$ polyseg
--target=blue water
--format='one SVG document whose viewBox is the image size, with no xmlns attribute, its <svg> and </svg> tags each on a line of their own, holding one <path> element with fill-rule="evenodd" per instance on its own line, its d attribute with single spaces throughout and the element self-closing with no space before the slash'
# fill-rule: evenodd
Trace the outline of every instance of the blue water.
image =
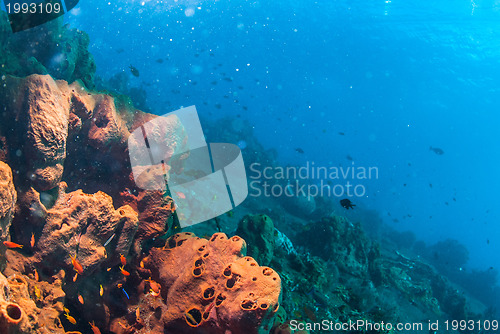
<svg viewBox="0 0 500 334">
<path fill-rule="evenodd" d="M 202 116 L 215 119 L 229 115 L 249 120 L 261 142 L 268 148 L 277 148 L 281 164 L 293 163 L 300 166 L 312 161 L 318 166 L 378 166 L 380 178 L 364 182 L 367 195 L 352 200 L 359 206 L 377 210 L 387 224 L 397 229 L 414 231 L 418 237 L 430 244 L 448 238 L 458 239 L 470 252 L 469 268 L 500 268 L 500 210 L 498 205 L 500 142 L 497 137 L 500 118 L 500 11 L 493 1 L 341 1 L 180 1 L 114 1 L 107 4 L 96 1 L 84 1 L 64 19 L 72 26 L 86 31 L 91 37 L 90 50 L 96 59 L 98 75 L 106 79 L 123 70 L 128 74 L 130 87 L 141 87 L 147 91 L 149 108 L 160 115 L 194 103 Z M 128 69 L 131 64 L 139 70 L 140 77 L 133 77 Z M 445 153 L 439 156 L 430 150 L 429 146 L 441 148 Z"/>
</svg>

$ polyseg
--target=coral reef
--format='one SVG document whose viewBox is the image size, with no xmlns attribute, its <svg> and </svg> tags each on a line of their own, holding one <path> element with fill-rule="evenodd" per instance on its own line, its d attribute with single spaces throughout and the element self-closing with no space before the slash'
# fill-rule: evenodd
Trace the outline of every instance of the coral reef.
<svg viewBox="0 0 500 334">
<path fill-rule="evenodd" d="M 8 74 L 22 77 L 34 74 L 48 74 L 57 79 L 61 79 L 71 83 L 80 79 L 86 87 L 93 88 L 96 67 L 93 57 L 88 50 L 90 40 L 86 33 L 76 29 L 72 29 L 67 25 L 63 25 L 62 17 L 20 33 L 13 33 L 8 25 L 8 21 L 5 11 L 0 11 L 0 74 Z"/>
<path fill-rule="evenodd" d="M 15 190 L 13 181 L 12 172 L 9 166 L 3 162 L 0 161 L 0 243 L 7 240 L 8 238 L 9 229 L 11 224 L 17 199 L 17 194 Z"/>
<path fill-rule="evenodd" d="M 274 249 L 274 237 L 275 229 L 272 220 L 266 215 L 246 215 L 240 222 L 236 231 L 236 234 L 242 237 L 247 243 L 248 254 L 257 260 L 257 262 L 263 265 L 269 265 L 273 257 Z"/>
<path fill-rule="evenodd" d="M 377 241 L 365 233 L 360 223 L 374 223 L 373 234 L 380 234 L 381 223 L 367 214 L 357 216 L 356 221 L 335 215 L 332 201 L 312 197 L 298 196 L 274 202 L 251 198 L 242 206 L 193 229 L 203 231 L 204 239 L 185 231 L 181 233 L 173 226 L 172 201 L 166 191 L 141 190 L 136 183 L 152 184 L 172 170 L 140 164 L 141 175 L 134 180 L 130 162 L 138 157 L 128 151 L 127 142 L 132 132 L 156 116 L 136 110 L 128 97 L 93 92 L 95 65 L 87 50 L 89 39 L 85 33 L 67 27 L 57 20 L 23 33 L 12 35 L 5 21 L 0 20 L 0 113 L 0 270 L 0 333 L 7 333 L 113 333 L 117 334 L 142 333 L 268 334 L 307 333 L 293 330 L 291 319 L 308 323 L 328 319 L 334 321 L 417 322 L 423 319 L 482 319 L 487 314 L 480 303 L 473 304 L 460 288 L 441 275 L 434 267 L 449 264 L 446 272 L 452 274 L 467 260 L 466 249 L 450 241 L 425 249 L 430 264 L 409 252 L 410 244 L 418 245 L 413 235 L 397 233 Z M 207 135 L 220 141 L 243 142 L 246 162 L 273 165 L 277 153 L 265 150 L 252 134 L 252 126 L 240 119 L 223 119 L 208 129 Z M 160 145 L 168 146 L 167 162 L 186 147 L 188 139 L 183 126 L 177 116 L 166 117 L 159 131 L 152 131 Z M 145 102 L 144 92 L 127 88 L 124 73 L 114 77 L 117 92 L 137 95 L 137 101 Z M 219 233 L 215 231 L 236 231 L 236 235 Z"/>
<path fill-rule="evenodd" d="M 86 194 L 79 190 L 65 194 L 66 184 L 62 182 L 53 207 L 47 209 L 41 201 L 39 193 L 32 188 L 31 192 L 32 196 L 30 201 L 23 202 L 29 209 L 38 208 L 24 223 L 19 229 L 15 229 L 17 238 L 27 244 L 33 234 L 36 242 L 33 248 L 34 255 L 21 261 L 17 258 L 9 265 L 6 272 L 14 265 L 18 271 L 24 272 L 25 268 L 33 266 L 49 271 L 60 266 L 62 262 L 66 262 L 66 268 L 68 272 L 73 271 L 70 256 L 76 256 L 84 269 L 84 276 L 90 275 L 95 271 L 105 262 L 117 261 L 119 254 L 128 254 L 134 236 L 138 226 L 137 213 L 130 206 L 124 206 L 115 210 L 111 197 L 102 192 L 94 194 Z M 113 235 L 113 239 L 107 249 L 102 245 Z"/>
<path fill-rule="evenodd" d="M 11 275 L 8 279 L 0 273 L 0 327 L 5 334 L 23 334 L 34 333 L 38 334 L 59 333 L 64 334 L 65 332 L 59 319 L 59 316 L 63 309 L 63 302 L 65 295 L 62 289 L 62 272 L 52 277 L 53 283 L 43 282 L 39 282 L 24 275 L 16 274 Z"/>
<path fill-rule="evenodd" d="M 151 293 L 143 294 L 137 306 L 139 310 L 155 309 L 158 315 L 154 321 L 147 320 L 145 326 L 140 333 L 155 333 L 156 328 L 165 328 L 165 333 L 231 333 L 236 334 L 269 333 L 276 313 L 280 307 L 281 295 L 281 278 L 272 268 L 259 266 L 253 258 L 245 256 L 246 244 L 244 240 L 236 235 L 228 239 L 224 233 L 216 233 L 209 239 L 199 238 L 187 231 L 170 237 L 163 248 L 152 248 L 149 255 L 143 259 L 145 268 L 143 275 L 151 274 L 151 278 L 147 280 Z M 165 305 L 158 305 L 158 301 L 152 301 L 151 294 L 158 292 Z M 126 333 L 125 328 L 115 333 Z M 126 319 L 114 321 L 126 322 Z"/>
<path fill-rule="evenodd" d="M 102 94 L 92 94 L 77 83 L 69 85 L 63 81 L 55 81 L 49 76 L 32 75 L 26 78 L 5 77 L 6 85 L 0 86 L 0 99 L 4 101 L 2 113 L 6 121 L 0 125 L 0 136 L 5 144 L 1 148 L 5 160 L 14 171 L 16 187 L 21 193 L 19 206 L 28 217 L 24 216 L 14 220 L 13 224 L 19 230 L 23 230 L 24 220 L 36 220 L 43 209 L 33 210 L 33 201 L 27 197 L 36 197 L 38 191 L 42 203 L 50 206 L 57 197 L 57 187 L 63 178 L 67 181 L 69 190 L 81 189 L 89 194 L 102 191 L 111 196 L 118 205 L 130 204 L 134 209 L 140 209 L 141 214 L 140 219 L 141 225 L 138 236 L 144 239 L 159 236 L 166 232 L 169 227 L 166 223 L 170 211 L 161 210 L 161 192 L 145 192 L 135 187 L 131 173 L 127 147 L 127 139 L 131 131 L 141 124 L 156 117 L 133 109 L 130 105 L 122 104 L 116 105 L 112 97 Z M 171 117 L 173 136 L 166 134 L 163 140 L 164 144 L 171 148 L 173 155 L 187 139 L 182 126 L 175 118 Z M 116 182 L 103 182 L 112 179 Z"/>
<path fill-rule="evenodd" d="M 296 242 L 297 245 L 307 247 L 313 255 L 319 256 L 326 261 L 334 261 L 339 269 L 354 276 L 361 277 L 365 277 L 368 272 L 369 260 L 369 255 L 371 248 L 371 242 L 365 235 L 360 225 L 351 223 L 344 217 L 335 216 L 330 218 L 324 218 L 320 221 L 314 224 L 309 224 L 307 229 L 302 232 Z M 322 242 L 317 242 L 319 237 Z"/>
</svg>

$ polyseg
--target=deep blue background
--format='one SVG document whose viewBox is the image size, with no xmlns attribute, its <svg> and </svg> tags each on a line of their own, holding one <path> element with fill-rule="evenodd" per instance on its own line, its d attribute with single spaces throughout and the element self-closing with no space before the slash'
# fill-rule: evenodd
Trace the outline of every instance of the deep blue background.
<svg viewBox="0 0 500 334">
<path fill-rule="evenodd" d="M 129 77 L 131 86 L 143 87 L 148 93 L 148 105 L 157 113 L 166 113 L 195 103 L 200 114 L 216 118 L 231 115 L 250 120 L 263 145 L 278 148 L 281 162 L 302 165 L 308 160 L 322 166 L 350 165 L 345 155 L 351 156 L 356 166 L 378 166 L 380 179 L 366 182 L 367 196 L 356 201 L 359 205 L 378 210 L 386 222 L 401 230 L 411 230 L 428 243 L 454 237 L 469 248 L 471 268 L 500 268 L 499 186 L 498 168 L 500 161 L 498 131 L 500 120 L 500 14 L 493 1 L 366 1 L 350 3 L 346 1 L 165 1 L 113 1 L 108 4 L 86 0 L 64 18 L 67 22 L 91 35 L 91 51 L 96 59 L 98 75 L 107 78 L 123 70 Z M 133 77 L 128 69 L 130 63 L 140 71 L 140 77 Z M 430 146 L 442 148 L 446 154 L 440 156 L 429 150 Z M 304 150 L 304 155 L 294 151 L 298 146 Z"/>
</svg>

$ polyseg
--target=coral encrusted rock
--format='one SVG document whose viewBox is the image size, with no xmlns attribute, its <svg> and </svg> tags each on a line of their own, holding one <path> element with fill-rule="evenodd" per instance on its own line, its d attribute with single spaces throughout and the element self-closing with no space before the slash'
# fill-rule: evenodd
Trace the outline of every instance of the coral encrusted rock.
<svg viewBox="0 0 500 334">
<path fill-rule="evenodd" d="M 275 231 L 273 221 L 266 215 L 246 215 L 239 223 L 236 234 L 244 238 L 247 243 L 248 249 L 248 254 L 257 260 L 261 265 L 269 265 L 273 258 L 275 241 Z"/>
<path fill-rule="evenodd" d="M 10 225 L 12 221 L 15 206 L 17 198 L 17 194 L 13 182 L 12 171 L 8 165 L 0 161 L 0 243 L 7 240 L 9 231 Z"/>
<path fill-rule="evenodd" d="M 28 207 L 24 199 L 38 192 L 44 204 L 44 198 L 55 197 L 61 181 L 66 182 L 69 190 L 81 189 L 84 193 L 95 193 L 101 191 L 109 195 L 120 206 L 127 204 L 139 212 L 144 212 L 140 215 L 141 229 L 138 234 L 138 245 L 146 239 L 160 236 L 169 229 L 166 222 L 172 211 L 156 209 L 162 202 L 161 192 L 148 191 L 140 188 L 133 178 L 128 145 L 130 134 L 140 126 L 152 120 L 157 120 L 158 116 L 137 110 L 126 100 L 88 90 L 78 81 L 69 84 L 65 81 L 55 80 L 50 75 L 33 75 L 23 78 L 6 75 L 1 77 L 0 92 L 0 118 L 0 160 L 8 164 L 14 176 L 14 184 L 19 194 L 18 207 Z M 154 132 L 156 144 L 168 148 L 164 161 L 168 162 L 173 157 L 184 158 L 182 154 L 187 148 L 187 134 L 180 119 L 173 114 L 161 119 L 162 132 Z M 24 230 L 24 218 L 35 210 L 31 210 L 15 217 L 11 224 L 15 229 Z M 148 169 L 152 166 L 147 163 L 142 168 Z M 161 174 L 163 181 L 163 168 Z"/>
<path fill-rule="evenodd" d="M 74 273 L 70 257 L 75 255 L 84 269 L 83 276 L 90 275 L 106 262 L 117 265 L 120 253 L 128 254 L 138 227 L 137 213 L 130 207 L 126 205 L 115 209 L 111 197 L 102 192 L 87 194 L 79 190 L 66 194 L 66 184 L 62 182 L 55 203 L 48 209 L 42 202 L 39 193 L 32 189 L 26 194 L 30 194 L 29 201 L 25 198 L 25 203 L 31 211 L 29 220 L 25 220 L 23 228 L 15 230 L 19 240 L 25 245 L 29 245 L 29 241 L 33 232 L 35 242 L 34 255 L 30 257 L 20 258 L 17 251 L 7 250 L 8 267 L 6 272 L 25 272 L 27 267 L 35 265 L 50 272 L 54 268 L 60 268 L 65 262 L 67 273 Z M 103 245 L 112 237 L 107 247 Z"/>
<path fill-rule="evenodd" d="M 62 282 L 60 274 L 52 277 L 53 283 L 43 282 L 38 282 L 23 275 L 17 274 L 11 275 L 8 279 L 0 273 L 0 333 L 5 334 L 64 334 L 65 332 L 60 322 L 59 317 L 63 309 L 63 303 L 65 295 L 61 288 Z"/>
<path fill-rule="evenodd" d="M 163 248 L 153 248 L 149 256 L 144 259 L 145 268 L 151 271 L 152 279 L 161 285 L 161 297 L 166 305 L 161 316 L 166 333 L 199 333 L 216 334 L 221 333 L 244 334 L 258 334 L 269 333 L 275 316 L 280 306 L 281 292 L 281 278 L 272 268 L 259 266 L 253 258 L 245 256 L 246 244 L 240 236 L 227 237 L 224 233 L 216 233 L 209 240 L 196 237 L 193 233 L 185 232 L 170 237 Z"/>
</svg>

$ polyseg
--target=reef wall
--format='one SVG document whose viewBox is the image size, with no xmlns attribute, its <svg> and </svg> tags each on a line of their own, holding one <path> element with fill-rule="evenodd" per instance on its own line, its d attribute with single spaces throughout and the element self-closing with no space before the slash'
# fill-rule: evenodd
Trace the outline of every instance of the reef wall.
<svg viewBox="0 0 500 334">
<path fill-rule="evenodd" d="M 3 297 L 6 304 L 4 322 L 19 317 L 11 333 L 56 333 L 89 327 L 82 324 L 92 321 L 92 327 L 116 333 L 129 333 L 131 328 L 143 333 L 197 333 L 201 328 L 208 333 L 270 333 L 281 301 L 281 278 L 272 268 L 259 266 L 255 260 L 245 256 L 246 242 L 240 237 L 227 238 L 225 234 L 216 234 L 208 240 L 188 233 L 173 235 L 162 248 L 150 248 L 152 240 L 172 231 L 171 204 L 163 191 L 146 191 L 136 187 L 131 174 L 127 141 L 132 130 L 157 116 L 137 111 L 126 101 L 104 94 L 90 91 L 77 81 L 70 84 L 47 75 L 33 75 L 23 78 L 4 74 L 0 88 L 1 114 L 5 122 L 0 123 L 0 172 L 2 176 L 0 184 L 0 250 L 5 256 L 0 268 L 9 277 L 7 290 L 16 285 L 19 292 Z M 184 148 L 188 139 L 183 126 L 174 115 L 166 118 L 167 131 L 159 141 L 170 148 L 172 156 Z M 146 177 L 155 175 L 156 167 L 145 165 Z M 128 316 L 130 308 L 138 314 L 132 318 Z"/>
</svg>

